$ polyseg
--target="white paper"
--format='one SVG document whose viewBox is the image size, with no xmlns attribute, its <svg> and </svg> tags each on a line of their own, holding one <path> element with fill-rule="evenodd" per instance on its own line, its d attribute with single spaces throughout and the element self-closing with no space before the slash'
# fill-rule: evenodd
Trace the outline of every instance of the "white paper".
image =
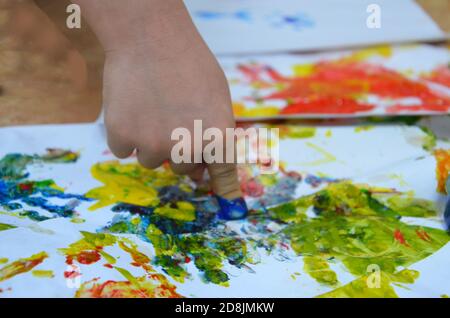
<svg viewBox="0 0 450 318">
<path fill-rule="evenodd" d="M 441 40 L 446 37 L 433 21 L 413 0 L 381 0 L 374 3 L 380 7 L 380 28 L 374 28 L 368 27 L 367 20 L 371 20 L 373 1 L 349 0 L 342 1 L 328 0 L 315 1 L 297 0 L 226 0 L 187 0 L 185 2 L 197 27 L 211 49 L 217 54 L 257 53 L 315 50 L 400 42 Z"/>
<path fill-rule="evenodd" d="M 304 179 L 296 185 L 294 198 L 313 193 L 327 186 L 327 181 L 316 187 L 304 180 L 311 175 L 349 180 L 374 186 L 393 188 L 403 192 L 414 191 L 414 197 L 432 200 L 442 212 L 445 197 L 436 193 L 435 160 L 429 150 L 425 150 L 428 135 L 416 126 L 394 125 L 374 126 L 318 126 L 310 136 L 301 138 L 284 137 L 280 141 L 280 158 L 286 170 L 298 172 Z M 13 262 L 41 252 L 47 253 L 48 257 L 41 263 L 29 270 L 0 281 L 0 297 L 75 297 L 77 289 L 64 274 L 72 269 L 67 265 L 65 255 L 58 249 L 65 248 L 82 238 L 81 231 L 97 233 L 117 216 L 129 214 L 112 212 L 113 204 L 94 211 L 87 210 L 97 201 L 80 202 L 76 209 L 76 219 L 84 219 L 84 223 L 74 223 L 72 217 L 56 217 L 40 222 L 14 216 L 12 212 L 0 207 L 0 223 L 14 225 L 18 227 L 0 232 L 0 259 L 7 259 L 6 263 L 0 265 L 0 279 L 5 272 L 5 267 Z M 158 265 L 151 264 L 155 273 L 165 276 L 169 283 L 176 288 L 177 295 L 188 297 L 314 297 L 333 290 L 357 279 L 338 261 L 329 261 L 339 280 L 339 285 L 332 287 L 319 283 L 303 271 L 303 256 L 299 256 L 290 248 L 277 248 L 271 253 L 258 248 L 250 249 L 254 263 L 239 268 L 225 261 L 222 268 L 229 276 L 229 287 L 204 281 L 201 270 L 191 261 L 183 265 L 189 276 L 183 283 L 175 280 Z M 103 184 L 91 176 L 90 169 L 95 163 L 115 160 L 107 150 L 102 125 L 94 124 L 79 125 L 32 126 L 0 129 L 0 158 L 10 153 L 29 154 L 43 154 L 48 147 L 69 149 L 80 153 L 80 159 L 74 163 L 47 163 L 37 162 L 28 166 L 26 170 L 30 175 L 25 179 L 35 181 L 51 179 L 68 194 L 82 194 Z M 445 279 L 445 270 L 449 265 L 450 243 L 428 257 L 408 267 L 420 272 L 419 278 L 412 284 L 391 285 L 398 296 L 427 297 L 438 297 L 450 293 L 450 287 Z M 80 284 L 97 278 L 99 285 L 108 281 L 127 281 L 116 268 L 126 269 L 132 276 L 139 277 L 147 275 L 141 267 L 134 265 L 130 255 L 116 244 L 101 249 L 116 259 L 110 269 L 104 257 L 90 265 L 74 262 L 80 272 Z M 138 250 L 152 260 L 156 257 L 154 245 L 133 234 L 114 234 L 119 240 L 125 237 L 135 243 Z M 250 231 L 252 224 L 247 221 L 230 221 L 226 223 L 228 230 L 233 230 L 246 242 L 258 233 Z M 439 217 L 429 218 L 405 218 L 404 222 L 442 229 L 442 221 Z M 34 270 L 51 271 L 52 277 L 38 277 L 33 274 Z M 267 225 L 276 232 L 285 226 L 270 221 Z M 450 149 L 449 142 L 439 140 L 437 147 Z M 258 199 L 246 197 L 249 206 L 255 206 Z M 21 198 L 15 201 L 24 205 Z M 122 163 L 136 161 L 132 158 Z M 215 228 L 219 233 L 225 229 Z M 117 297 L 121 294 L 108 295 Z"/>
</svg>

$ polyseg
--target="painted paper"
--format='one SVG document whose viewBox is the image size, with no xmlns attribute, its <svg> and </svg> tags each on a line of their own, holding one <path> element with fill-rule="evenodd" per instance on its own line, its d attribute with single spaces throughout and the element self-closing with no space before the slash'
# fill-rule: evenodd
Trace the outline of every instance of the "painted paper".
<svg viewBox="0 0 450 318">
<path fill-rule="evenodd" d="M 438 114 L 447 114 L 450 109 L 450 72 L 448 66 L 450 56 L 449 49 L 423 45 L 397 47 L 387 46 L 354 51 L 298 55 L 262 55 L 220 59 L 230 84 L 235 116 L 240 120 L 276 118 L 318 118 L 351 117 Z"/>
<path fill-rule="evenodd" d="M 280 170 L 274 174 L 261 174 L 257 165 L 240 165 L 239 170 L 242 191 L 252 212 L 246 220 L 224 222 L 216 218 L 217 206 L 206 185 L 197 186 L 185 177 L 175 176 L 166 165 L 154 171 L 139 167 L 134 158 L 117 161 L 107 149 L 102 124 L 1 128 L 0 174 L 0 297 L 369 297 L 439 297 L 450 293 L 448 282 L 449 238 L 440 218 L 446 197 L 438 192 L 436 151 L 450 149 L 450 144 L 423 127 L 398 124 L 343 126 L 280 126 Z"/>
</svg>

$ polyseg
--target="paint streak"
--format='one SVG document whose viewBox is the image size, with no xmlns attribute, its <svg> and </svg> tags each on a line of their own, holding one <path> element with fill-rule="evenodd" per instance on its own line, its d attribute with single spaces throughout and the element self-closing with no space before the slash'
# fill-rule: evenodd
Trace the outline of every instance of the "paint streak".
<svg viewBox="0 0 450 318">
<path fill-rule="evenodd" d="M 31 272 L 34 277 L 41 278 L 53 278 L 54 276 L 54 275 L 53 271 L 49 270 L 35 270 Z"/>
<path fill-rule="evenodd" d="M 95 279 L 81 285 L 81 286 L 77 291 L 75 295 L 76 298 L 179 298 L 183 297 L 176 292 L 176 287 L 167 282 L 162 283 L 158 281 L 154 282 L 145 277 L 134 278 L 133 282 L 127 281 L 111 281 L 111 280 L 101 283 L 99 279 Z"/>
<path fill-rule="evenodd" d="M 234 20 L 244 22 L 250 22 L 252 19 L 251 12 L 250 12 L 246 10 L 238 10 L 234 12 L 225 12 L 211 11 L 199 10 L 194 13 L 196 17 L 208 21 L 222 20 L 225 19 Z"/>
<path fill-rule="evenodd" d="M 336 161 L 336 157 L 332 154 L 328 152 L 324 149 L 312 143 L 308 142 L 307 141 L 306 146 L 313 149 L 322 156 L 322 159 L 319 159 L 314 161 L 301 163 L 301 165 L 308 166 L 315 166 L 330 163 Z"/>
<path fill-rule="evenodd" d="M 0 231 L 3 231 L 15 228 L 17 227 L 12 225 L 1 223 L 0 224 Z"/>
<path fill-rule="evenodd" d="M 450 167 L 450 149 L 445 150 L 443 149 L 437 149 L 434 153 L 436 160 L 437 164 L 436 169 L 436 176 L 438 185 L 437 187 L 437 191 L 444 194 L 448 194 L 446 190 L 446 186 L 447 178 L 449 177 Z"/>
<path fill-rule="evenodd" d="M 437 137 L 431 129 L 427 127 L 423 126 L 420 127 L 420 128 L 425 135 L 422 140 L 422 146 L 424 150 L 429 151 L 434 151 L 432 150 L 436 147 L 437 141 Z"/>
<path fill-rule="evenodd" d="M 251 64 L 238 66 L 239 71 L 244 75 L 247 84 L 254 88 L 256 97 L 248 97 L 244 99 L 254 101 L 258 104 L 251 110 L 266 107 L 272 103 L 284 102 L 285 106 L 276 113 L 272 109 L 270 115 L 311 114 L 350 114 L 365 113 L 375 110 L 378 106 L 378 102 L 368 102 L 368 97 L 375 97 L 386 105 L 387 113 L 397 113 L 407 111 L 420 111 L 447 112 L 450 108 L 450 97 L 432 89 L 422 80 L 413 80 L 399 72 L 374 64 L 364 61 L 370 54 L 356 55 L 332 60 L 322 61 L 312 64 L 305 64 L 293 66 L 294 74 L 285 76 L 269 65 Z M 248 113 L 245 104 L 235 104 L 236 115 L 242 117 L 251 117 L 252 113 Z M 414 104 L 405 103 L 402 99 L 410 99 L 415 98 Z M 271 93 L 265 93 L 260 89 L 271 89 Z"/>
<path fill-rule="evenodd" d="M 30 256 L 32 257 L 20 259 L 4 266 L 4 267 L 0 268 L 0 282 L 4 281 L 13 277 L 20 274 L 25 273 L 29 271 L 35 267 L 43 262 L 48 256 L 46 252 L 42 252 L 37 254 Z"/>
</svg>

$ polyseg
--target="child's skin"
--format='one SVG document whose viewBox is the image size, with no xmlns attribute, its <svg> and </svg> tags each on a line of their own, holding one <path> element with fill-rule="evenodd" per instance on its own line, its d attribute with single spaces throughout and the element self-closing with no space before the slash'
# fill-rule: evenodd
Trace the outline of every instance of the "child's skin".
<svg viewBox="0 0 450 318">
<path fill-rule="evenodd" d="M 228 85 L 222 70 L 196 29 L 184 5 L 182 0 L 73 0 L 72 2 L 80 5 L 82 13 L 98 38 L 105 52 L 104 89 L 105 121 L 110 149 L 119 158 L 129 157 L 136 148 L 139 162 L 145 167 L 156 168 L 166 160 L 170 160 L 171 147 L 178 141 L 171 141 L 172 131 L 178 127 L 185 127 L 193 133 L 194 120 L 202 119 L 203 129 L 214 127 L 221 129 L 225 137 L 225 129 L 235 127 Z M 231 199 L 241 196 L 237 178 L 236 166 L 232 164 L 214 164 L 207 167 L 211 176 L 213 191 L 218 195 Z M 171 162 L 171 167 L 176 173 L 189 175 L 198 180 L 203 173 L 205 166 L 201 164 L 175 164 Z"/>
</svg>

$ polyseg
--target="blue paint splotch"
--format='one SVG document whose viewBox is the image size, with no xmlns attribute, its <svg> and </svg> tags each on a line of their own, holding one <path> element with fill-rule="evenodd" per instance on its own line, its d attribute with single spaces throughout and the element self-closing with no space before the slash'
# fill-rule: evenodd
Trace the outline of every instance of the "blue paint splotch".
<svg viewBox="0 0 450 318">
<path fill-rule="evenodd" d="M 303 29 L 314 28 L 315 24 L 314 20 L 304 13 L 298 13 L 287 14 L 283 13 L 275 13 L 268 16 L 267 18 L 273 27 L 280 28 L 284 28 L 288 27 L 296 31 L 305 30 Z"/>
<path fill-rule="evenodd" d="M 229 12 L 223 12 L 211 11 L 201 10 L 194 13 L 194 16 L 203 20 L 207 20 L 211 21 L 216 20 L 233 20 L 243 22 L 251 22 L 252 20 L 252 16 L 249 10 L 236 10 L 238 11 L 227 13 Z"/>
<path fill-rule="evenodd" d="M 58 149 L 47 149 L 47 153 L 43 155 L 9 154 L 0 159 L 0 207 L 4 210 L 20 217 L 26 217 L 35 221 L 42 221 L 57 217 L 70 217 L 74 216 L 76 207 L 80 201 L 88 201 L 90 200 L 81 195 L 66 193 L 56 185 L 54 181 L 50 179 L 44 180 L 31 180 L 27 169 L 31 164 L 48 163 L 57 163 L 68 164 L 76 162 L 79 156 L 77 153 Z M 64 204 L 56 204 L 52 203 L 52 199 L 58 199 L 69 200 Z M 49 213 L 42 213 L 38 210 L 43 210 Z"/>
</svg>

